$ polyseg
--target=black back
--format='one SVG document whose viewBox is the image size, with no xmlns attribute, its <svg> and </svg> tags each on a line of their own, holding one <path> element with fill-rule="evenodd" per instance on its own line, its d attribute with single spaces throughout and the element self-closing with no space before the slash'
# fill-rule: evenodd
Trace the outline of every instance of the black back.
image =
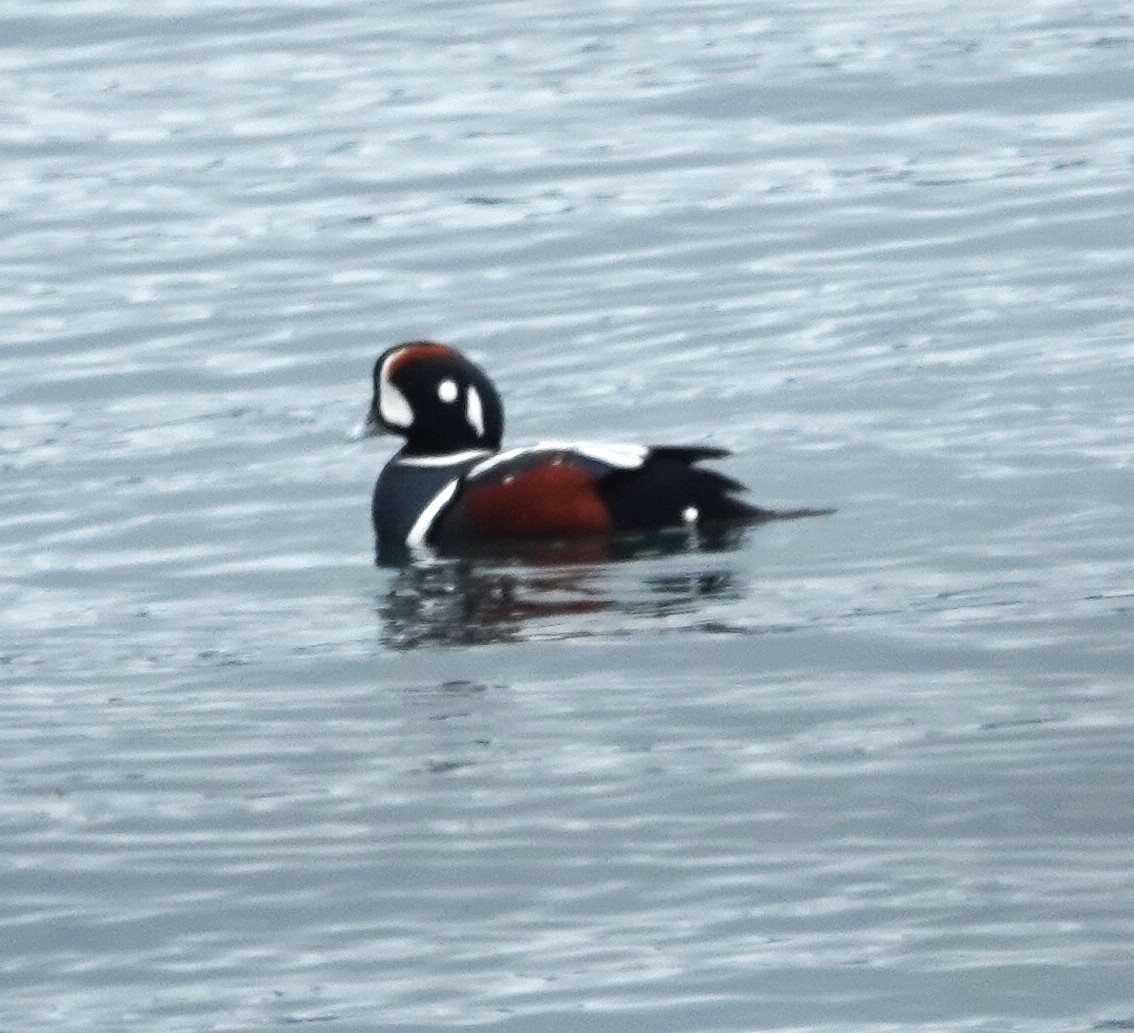
<svg viewBox="0 0 1134 1033">
<path fill-rule="evenodd" d="M 726 450 L 709 448 L 660 447 L 652 449 L 642 468 L 634 470 L 613 470 L 598 483 L 598 490 L 610 514 L 616 530 L 647 530 L 680 525 L 686 522 L 689 508 L 697 510 L 696 522 L 723 520 L 758 520 L 774 518 L 775 512 L 755 507 L 735 497 L 735 493 L 746 490 L 743 484 L 718 472 L 693 465 L 701 459 L 722 457 L 728 454 Z"/>
</svg>

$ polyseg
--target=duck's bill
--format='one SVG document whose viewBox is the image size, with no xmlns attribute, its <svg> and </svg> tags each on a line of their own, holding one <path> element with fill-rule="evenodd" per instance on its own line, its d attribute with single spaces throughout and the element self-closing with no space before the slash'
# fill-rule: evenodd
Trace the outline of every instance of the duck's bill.
<svg viewBox="0 0 1134 1033">
<path fill-rule="evenodd" d="M 369 412 L 363 420 L 352 429 L 348 436 L 348 440 L 355 441 L 380 435 L 385 432 L 375 418 L 373 412 Z"/>
</svg>

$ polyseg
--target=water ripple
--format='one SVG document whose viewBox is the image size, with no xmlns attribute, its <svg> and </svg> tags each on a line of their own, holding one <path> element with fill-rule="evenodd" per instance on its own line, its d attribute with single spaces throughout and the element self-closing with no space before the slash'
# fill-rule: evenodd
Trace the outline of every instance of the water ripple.
<svg viewBox="0 0 1134 1033">
<path fill-rule="evenodd" d="M 1129 291 L 1132 18 L 1121 4 L 1013 3 L 983 10 L 946 4 L 569 3 L 429 5 L 166 3 L 145 11 L 110 0 L 12 0 L 4 17 L 0 293 L 0 818 L 5 844 L 1 1026 L 23 1031 L 259 1029 L 307 1022 L 331 1028 L 688 1029 L 992 1030 L 1117 1029 L 1129 1024 L 1131 722 L 1129 448 L 1134 303 Z M 346 444 L 380 349 L 421 334 L 454 340 L 489 366 L 508 400 L 509 437 L 715 442 L 736 450 L 724 465 L 765 505 L 836 504 L 834 517 L 755 529 L 731 541 L 655 543 L 599 555 L 499 557 L 377 571 L 366 503 L 389 443 Z"/>
</svg>

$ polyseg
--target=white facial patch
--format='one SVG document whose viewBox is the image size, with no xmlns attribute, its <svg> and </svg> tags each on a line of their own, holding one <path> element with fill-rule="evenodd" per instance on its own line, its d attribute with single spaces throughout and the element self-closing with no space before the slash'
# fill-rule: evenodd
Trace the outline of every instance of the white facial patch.
<svg viewBox="0 0 1134 1033">
<path fill-rule="evenodd" d="M 408 401 L 402 393 L 390 380 L 390 366 L 401 352 L 396 352 L 383 363 L 379 378 L 379 411 L 383 421 L 392 426 L 407 428 L 412 425 L 414 418 L 413 411 Z"/>
<path fill-rule="evenodd" d="M 445 403 L 452 403 L 457 399 L 459 392 L 456 384 L 452 379 L 447 379 L 440 382 L 438 386 L 438 396 L 441 401 Z"/>
<path fill-rule="evenodd" d="M 470 386 L 467 391 L 466 406 L 466 418 L 469 424 L 476 432 L 478 437 L 483 437 L 485 428 L 482 402 L 479 394 L 474 387 Z"/>
</svg>

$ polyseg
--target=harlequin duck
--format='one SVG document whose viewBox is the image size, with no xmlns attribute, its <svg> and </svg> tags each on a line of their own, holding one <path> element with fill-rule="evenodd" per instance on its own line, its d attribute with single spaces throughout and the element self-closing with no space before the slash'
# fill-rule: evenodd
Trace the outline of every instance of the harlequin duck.
<svg viewBox="0 0 1134 1033">
<path fill-rule="evenodd" d="M 444 547 L 481 542 L 598 536 L 702 524 L 706 521 L 759 521 L 821 514 L 820 510 L 773 511 L 756 507 L 734 497 L 745 485 L 696 463 L 729 455 L 726 449 L 698 446 L 648 447 L 624 444 L 539 443 L 533 446 L 501 450 L 504 417 L 501 399 L 486 373 L 456 349 L 432 341 L 414 340 L 389 349 L 378 358 L 373 371 L 373 399 L 356 437 L 390 433 L 405 437 L 405 444 L 380 473 L 373 496 L 372 511 L 379 561 L 400 557 L 423 547 Z"/>
</svg>

